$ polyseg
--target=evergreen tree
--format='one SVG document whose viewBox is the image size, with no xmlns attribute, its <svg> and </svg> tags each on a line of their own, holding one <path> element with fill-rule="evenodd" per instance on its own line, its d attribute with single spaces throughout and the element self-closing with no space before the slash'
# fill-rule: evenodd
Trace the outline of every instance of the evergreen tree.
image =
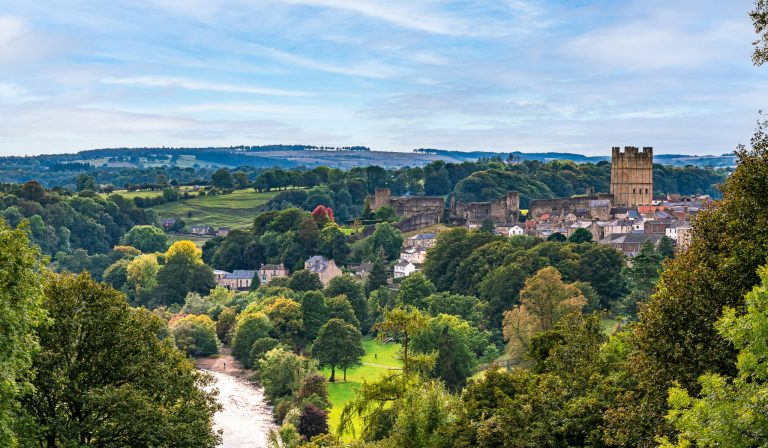
<svg viewBox="0 0 768 448">
<path fill-rule="evenodd" d="M 366 280 L 365 288 L 366 290 L 366 296 L 370 297 L 371 293 L 383 286 L 386 286 L 388 278 L 388 273 L 384 262 L 381 256 L 375 258 L 375 260 Z"/>
</svg>

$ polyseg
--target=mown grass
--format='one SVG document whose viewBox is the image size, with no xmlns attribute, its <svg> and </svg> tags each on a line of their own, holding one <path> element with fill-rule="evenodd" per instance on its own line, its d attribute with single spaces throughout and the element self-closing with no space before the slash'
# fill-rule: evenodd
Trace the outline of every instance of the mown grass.
<svg viewBox="0 0 768 448">
<path fill-rule="evenodd" d="M 208 225 L 216 228 L 224 226 L 234 228 L 248 227 L 252 224 L 253 220 L 258 213 L 255 208 L 265 203 L 274 196 L 277 192 L 255 192 L 249 188 L 245 190 L 237 190 L 230 194 L 213 196 L 203 196 L 164 204 L 152 207 L 162 218 L 181 218 L 188 227 L 192 225 Z"/>
<path fill-rule="evenodd" d="M 362 343 L 366 353 L 362 360 L 363 365 L 358 367 L 347 370 L 347 382 L 343 382 L 343 371 L 337 370 L 335 383 L 328 383 L 329 400 L 332 405 L 329 415 L 329 425 L 332 432 L 337 430 L 341 413 L 345 404 L 355 398 L 355 391 L 362 384 L 363 380 L 372 381 L 394 370 L 398 370 L 403 366 L 399 358 L 400 344 L 390 343 L 384 343 L 371 339 L 366 339 Z M 324 369 L 323 372 L 326 378 L 330 378 L 330 369 Z"/>
</svg>

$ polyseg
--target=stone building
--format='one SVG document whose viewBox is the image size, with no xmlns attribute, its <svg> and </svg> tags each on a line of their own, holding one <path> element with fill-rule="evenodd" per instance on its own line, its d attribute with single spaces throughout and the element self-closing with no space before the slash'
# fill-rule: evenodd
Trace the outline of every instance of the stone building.
<svg viewBox="0 0 768 448">
<path fill-rule="evenodd" d="M 621 147 L 612 147 L 611 180 L 610 191 L 613 196 L 613 205 L 619 207 L 634 207 L 640 205 L 652 205 L 653 189 L 653 147 L 644 147 L 641 152 L 637 147 L 626 146 L 622 152 Z"/>
</svg>

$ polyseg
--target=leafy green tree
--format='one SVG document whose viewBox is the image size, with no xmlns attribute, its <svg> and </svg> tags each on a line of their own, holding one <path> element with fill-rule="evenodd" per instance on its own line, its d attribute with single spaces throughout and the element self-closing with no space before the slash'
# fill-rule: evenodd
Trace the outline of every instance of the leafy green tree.
<svg viewBox="0 0 768 448">
<path fill-rule="evenodd" d="M 249 181 L 247 173 L 241 171 L 237 171 L 232 174 L 232 180 L 235 186 L 239 189 L 244 189 L 249 187 Z"/>
<path fill-rule="evenodd" d="M 312 348 L 313 357 L 317 358 L 321 367 L 327 366 L 331 368 L 331 374 L 328 381 L 334 383 L 336 367 L 343 369 L 345 383 L 347 368 L 359 365 L 365 352 L 362 345 L 362 335 L 356 327 L 340 319 L 332 318 L 321 328 Z"/>
<path fill-rule="evenodd" d="M 377 337 L 381 340 L 391 337 L 399 339 L 402 345 L 403 372 L 409 373 L 414 366 L 411 364 L 410 345 L 412 338 L 419 334 L 425 328 L 430 318 L 417 309 L 409 306 L 404 307 L 397 307 L 391 310 L 385 310 L 383 314 L 383 321 L 376 324 L 375 329 L 379 332 Z"/>
<path fill-rule="evenodd" d="M 215 326 L 217 336 L 222 343 L 226 345 L 230 345 L 232 338 L 232 333 L 234 330 L 236 323 L 237 314 L 234 308 L 226 307 L 218 314 Z"/>
<path fill-rule="evenodd" d="M 302 309 L 300 304 L 290 299 L 281 297 L 276 299 L 264 308 L 264 312 L 267 316 L 272 325 L 272 334 L 281 342 L 292 347 L 298 346 L 298 339 L 303 327 L 303 316 Z"/>
<path fill-rule="evenodd" d="M 328 318 L 330 319 L 335 318 L 340 319 L 354 326 L 359 329 L 361 325 L 360 322 L 355 315 L 353 307 L 345 295 L 338 295 L 340 296 L 326 298 L 325 302 L 328 312 Z"/>
<path fill-rule="evenodd" d="M 475 296 L 459 295 L 447 293 L 444 292 L 430 295 L 424 300 L 425 308 L 433 317 L 442 314 L 457 316 L 469 322 L 478 328 L 488 327 L 487 322 L 484 322 L 484 315 L 487 304 Z"/>
<path fill-rule="evenodd" d="M 76 188 L 77 191 L 82 191 L 86 190 L 95 191 L 96 187 L 94 177 L 86 173 L 82 173 L 77 176 L 75 180 Z"/>
<path fill-rule="evenodd" d="M 173 322 L 171 330 L 177 348 L 189 356 L 196 357 L 200 357 L 209 356 L 218 353 L 218 347 L 219 343 L 216 334 L 216 327 L 214 322 L 209 316 L 203 315 L 187 315 Z"/>
<path fill-rule="evenodd" d="M 247 367 L 251 367 L 250 358 L 250 352 L 254 342 L 258 339 L 268 337 L 272 327 L 268 317 L 263 312 L 243 312 L 237 319 L 237 323 L 233 332 L 231 352 L 233 356 Z"/>
<path fill-rule="evenodd" d="M 486 217 L 482 222 L 479 231 L 482 232 L 493 234 L 495 229 L 495 226 L 493 221 L 490 217 Z"/>
<path fill-rule="evenodd" d="M 436 292 L 435 286 L 420 272 L 416 272 L 406 277 L 401 283 L 397 299 L 399 304 L 404 305 L 410 305 L 421 309 L 425 309 L 425 299 Z"/>
<path fill-rule="evenodd" d="M 317 336 L 319 329 L 329 320 L 329 313 L 328 306 L 326 305 L 324 296 L 320 292 L 314 291 L 305 292 L 301 297 L 301 306 L 303 313 L 303 325 L 304 323 L 303 334 L 307 341 L 313 341 Z"/>
<path fill-rule="evenodd" d="M 547 241 L 561 242 L 565 242 L 567 241 L 567 237 L 561 233 L 559 232 L 553 232 L 552 234 L 547 237 Z"/>
<path fill-rule="evenodd" d="M 338 264 L 344 264 L 350 252 L 350 249 L 347 237 L 338 225 L 332 223 L 322 228 L 319 235 L 318 251 L 322 255 L 334 260 Z"/>
<path fill-rule="evenodd" d="M 574 231 L 567 239 L 568 242 L 577 243 L 585 243 L 592 242 L 593 238 L 592 233 L 588 230 L 583 228 L 579 228 Z"/>
<path fill-rule="evenodd" d="M 224 189 L 229 189 L 234 187 L 233 179 L 229 171 L 225 168 L 219 168 L 211 177 L 211 184 L 216 187 Z"/>
<path fill-rule="evenodd" d="M 669 236 L 664 235 L 660 240 L 657 250 L 662 260 L 665 259 L 674 257 L 675 252 L 673 240 Z"/>
<path fill-rule="evenodd" d="M 267 352 L 258 364 L 260 382 L 264 389 L 266 397 L 273 403 L 284 397 L 288 397 L 299 391 L 306 377 L 316 370 L 316 362 L 308 360 L 285 349 L 278 347 Z"/>
<path fill-rule="evenodd" d="M 302 269 L 294 272 L 291 277 L 288 287 L 294 291 L 298 292 L 313 291 L 318 291 L 323 289 L 323 285 L 318 274 Z"/>
<path fill-rule="evenodd" d="M 386 222 L 376 224 L 376 228 L 371 238 L 371 247 L 374 254 L 382 250 L 387 260 L 391 261 L 396 260 L 399 258 L 401 248 L 403 244 L 403 237 L 400 231 L 396 229 L 390 224 Z"/>
<path fill-rule="evenodd" d="M 431 319 L 425 329 L 413 339 L 413 348 L 414 352 L 428 353 L 437 352 L 434 374 L 443 381 L 450 390 L 456 391 L 461 390 L 466 383 L 466 379 L 471 376 L 477 363 L 476 357 L 470 348 L 470 340 L 471 330 L 468 323 L 457 317 L 443 314 Z"/>
<path fill-rule="evenodd" d="M 381 256 L 375 258 L 375 260 L 366 280 L 365 287 L 366 296 L 370 297 L 372 292 L 382 287 L 387 285 L 388 273 L 386 266 Z"/>
<path fill-rule="evenodd" d="M 76 277 L 71 275 L 51 276 L 45 283 L 45 305 L 52 322 L 39 330 L 40 350 L 34 359 L 34 389 L 30 389 L 21 401 L 25 417 L 22 446 L 41 446 L 51 448 L 63 446 L 104 446 L 117 447 L 148 446 L 188 446 L 215 447 L 220 439 L 213 429 L 213 415 L 219 408 L 214 394 L 204 391 L 203 387 L 210 386 L 211 378 L 197 370 L 168 340 L 162 341 L 156 336 L 164 331 L 166 323 L 146 310 L 130 308 L 122 295 L 110 287 L 95 282 L 84 274 Z"/>
<path fill-rule="evenodd" d="M 398 220 L 395 210 L 390 206 L 386 205 L 378 208 L 373 214 L 373 218 L 379 220 L 389 223 L 390 222 L 394 222 Z"/>
<path fill-rule="evenodd" d="M 0 290 L 0 328 L 3 328 L 3 336 L 0 345 L 0 410 L 0 445 L 14 447 L 16 442 L 13 428 L 16 398 L 29 386 L 32 357 L 37 348 L 35 329 L 43 321 L 45 314 L 42 305 L 43 292 L 41 286 L 41 273 L 43 269 L 43 261 L 39 252 L 30 242 L 24 228 L 11 229 L 0 219 Z"/>
<path fill-rule="evenodd" d="M 332 278 L 324 292 L 327 297 L 345 296 L 351 305 L 355 313 L 355 316 L 361 325 L 367 322 L 368 312 L 368 305 L 360 282 L 353 276 L 348 274 Z M 364 327 L 361 331 L 368 331 Z"/>
<path fill-rule="evenodd" d="M 269 337 L 264 338 L 259 338 L 254 341 L 252 345 L 249 353 L 249 357 L 250 365 L 257 366 L 266 353 L 275 348 L 281 346 L 280 342 L 276 339 Z"/>
<path fill-rule="evenodd" d="M 625 277 L 621 274 L 625 264 L 625 257 L 618 251 L 607 245 L 597 244 L 590 245 L 586 251 L 580 255 L 577 272 L 578 280 L 588 282 L 599 296 L 601 308 L 607 309 L 611 307 L 614 301 L 621 297 L 626 290 Z"/>
<path fill-rule="evenodd" d="M 161 229 L 157 227 L 148 225 L 143 225 L 139 226 L 134 226 L 123 238 L 123 244 L 134 247 L 144 253 L 159 252 L 165 252 L 168 248 L 168 238 L 166 233 Z"/>
<path fill-rule="evenodd" d="M 434 285 L 440 291 L 450 290 L 457 278 L 465 274 L 459 268 L 463 260 L 470 256 L 475 249 L 488 243 L 495 237 L 491 234 L 482 232 L 471 232 L 463 228 L 455 228 L 439 232 L 435 246 L 430 249 L 430 254 L 427 258 L 423 268 L 423 273 Z"/>
<path fill-rule="evenodd" d="M 716 373 L 707 373 L 698 378 L 701 386 L 700 399 L 693 395 L 683 387 L 672 387 L 669 392 L 670 413 L 666 417 L 680 433 L 677 444 L 672 444 L 668 438 L 661 445 L 666 448 L 695 446 L 700 447 L 761 447 L 768 427 L 768 415 L 763 411 L 768 405 L 768 347 L 765 342 L 768 328 L 768 264 L 758 269 L 762 284 L 748 293 L 745 299 L 746 311 L 743 315 L 730 307 L 724 310 L 723 315 L 716 324 L 717 331 L 723 338 L 732 343 L 739 353 L 736 363 L 737 373 L 734 378 Z"/>
<path fill-rule="evenodd" d="M 157 273 L 157 284 L 153 290 L 155 304 L 166 305 L 177 303 L 182 303 L 188 292 L 195 292 L 206 295 L 215 285 L 212 269 L 202 262 L 202 252 L 190 241 L 178 241 L 169 248 L 165 255 L 165 263 Z"/>
</svg>

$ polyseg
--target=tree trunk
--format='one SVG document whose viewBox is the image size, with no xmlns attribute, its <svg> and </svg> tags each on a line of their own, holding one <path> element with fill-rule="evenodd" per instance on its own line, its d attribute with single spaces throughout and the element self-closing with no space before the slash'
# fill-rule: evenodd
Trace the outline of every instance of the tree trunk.
<svg viewBox="0 0 768 448">
<path fill-rule="evenodd" d="M 343 378 L 344 382 L 346 382 L 346 378 L 347 368 L 345 368 L 347 367 L 343 368 Z"/>
<path fill-rule="evenodd" d="M 335 365 L 332 365 L 332 369 L 330 379 L 329 377 L 329 382 L 332 383 L 336 382 L 335 381 Z"/>
</svg>

